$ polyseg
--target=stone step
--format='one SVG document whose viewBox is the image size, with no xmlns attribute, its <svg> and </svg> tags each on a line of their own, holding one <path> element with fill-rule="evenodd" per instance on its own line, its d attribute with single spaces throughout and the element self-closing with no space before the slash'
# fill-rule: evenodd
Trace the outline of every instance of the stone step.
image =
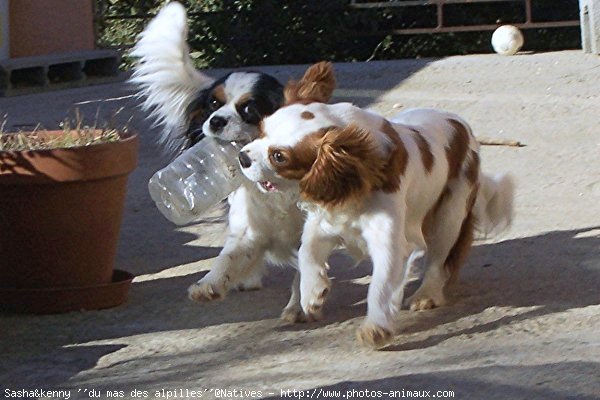
<svg viewBox="0 0 600 400">
<path fill-rule="evenodd" d="M 121 79 L 118 68 L 120 61 L 120 56 L 118 52 L 113 50 L 93 50 L 76 52 L 62 53 L 40 56 L 15 58 L 0 61 L 0 96 L 12 96 L 28 94 L 45 91 L 85 86 L 117 81 Z"/>
</svg>

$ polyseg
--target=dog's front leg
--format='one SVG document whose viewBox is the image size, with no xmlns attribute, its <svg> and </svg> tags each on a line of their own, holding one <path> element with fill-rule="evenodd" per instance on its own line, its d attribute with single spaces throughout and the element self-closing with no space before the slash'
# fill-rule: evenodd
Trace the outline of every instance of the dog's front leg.
<svg viewBox="0 0 600 400">
<path fill-rule="evenodd" d="M 391 341 L 394 333 L 394 325 L 395 317 L 401 306 L 401 299 L 405 276 L 406 262 L 409 256 L 408 245 L 404 231 L 404 223 L 399 213 L 391 212 L 370 216 L 363 227 L 363 237 L 366 242 L 373 265 L 372 279 L 368 291 L 367 303 L 368 309 L 366 319 L 357 332 L 358 339 L 366 345 L 377 348 L 385 345 Z"/>
<path fill-rule="evenodd" d="M 300 301 L 300 272 L 296 271 L 292 285 L 291 290 L 291 295 L 287 305 L 283 310 L 281 315 L 281 319 L 288 322 L 292 323 L 303 322 L 308 322 L 308 319 L 303 310 Z"/>
<path fill-rule="evenodd" d="M 301 305 L 307 319 L 310 320 L 318 320 L 322 318 L 322 309 L 331 284 L 327 275 L 327 261 L 331 251 L 335 248 L 336 242 L 335 237 L 323 231 L 320 224 L 320 219 L 309 215 L 304 227 L 302 238 L 302 242 L 299 251 L 300 293 Z"/>
<path fill-rule="evenodd" d="M 252 238 L 248 228 L 244 228 L 230 233 L 221 252 L 216 259 L 212 269 L 200 280 L 189 287 L 188 292 L 189 298 L 195 301 L 201 302 L 205 302 L 224 298 L 227 292 L 231 289 L 239 285 L 244 281 L 244 289 L 252 289 L 247 287 L 248 277 L 256 277 L 262 274 L 262 265 L 265 253 L 265 245 Z M 252 287 L 253 290 L 259 287 Z"/>
</svg>

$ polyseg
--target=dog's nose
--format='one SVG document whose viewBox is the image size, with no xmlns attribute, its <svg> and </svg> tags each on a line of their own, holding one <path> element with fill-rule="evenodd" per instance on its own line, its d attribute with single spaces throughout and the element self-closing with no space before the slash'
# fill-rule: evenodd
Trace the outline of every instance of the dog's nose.
<svg viewBox="0 0 600 400">
<path fill-rule="evenodd" d="M 246 151 L 241 151 L 238 156 L 239 162 L 242 168 L 247 168 L 251 166 L 252 162 Z"/>
<path fill-rule="evenodd" d="M 211 129 L 215 132 L 219 131 L 224 127 L 227 125 L 227 119 L 223 117 L 219 116 L 214 116 L 210 119 L 209 124 Z"/>
</svg>

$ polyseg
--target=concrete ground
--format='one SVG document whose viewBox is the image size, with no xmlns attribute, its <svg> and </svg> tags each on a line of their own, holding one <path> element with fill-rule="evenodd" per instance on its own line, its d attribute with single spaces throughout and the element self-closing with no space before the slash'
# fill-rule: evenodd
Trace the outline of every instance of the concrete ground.
<svg viewBox="0 0 600 400">
<path fill-rule="evenodd" d="M 400 107 L 438 107 L 457 112 L 470 122 L 479 136 L 523 141 L 527 147 L 483 147 L 483 169 L 488 172 L 511 171 L 517 177 L 516 218 L 511 229 L 501 236 L 476 245 L 457 286 L 450 291 L 450 305 L 435 310 L 416 313 L 403 310 L 394 344 L 379 353 L 359 346 L 353 334 L 363 318 L 370 263 L 349 270 L 350 261 L 342 256 L 333 257 L 331 275 L 335 280 L 323 322 L 290 326 L 277 318 L 287 299 L 292 276 L 291 270 L 271 268 L 263 291 L 232 293 L 222 302 L 196 305 L 186 298 L 186 288 L 208 270 L 221 245 L 225 226 L 218 219 L 177 229 L 160 215 L 145 190 L 150 175 L 167 163 L 153 143 L 157 131 L 148 127 L 124 83 L 0 99 L 0 113 L 8 113 L 8 127 L 30 128 L 39 122 L 50 129 L 76 106 L 92 120 L 99 106 L 105 118 L 122 106 L 121 119 L 134 115 L 130 125 L 141 132 L 142 142 L 138 169 L 131 175 L 117 266 L 137 274 L 127 303 L 114 309 L 45 316 L 0 314 L 0 396 L 8 397 L 19 389 L 69 390 L 71 398 L 107 398 L 115 390 L 127 398 L 194 398 L 280 398 L 285 390 L 311 390 L 300 394 L 314 398 L 364 396 L 385 398 L 410 394 L 446 396 L 462 399 L 600 399 L 600 58 L 575 51 L 510 56 L 484 55 L 335 65 L 339 83 L 336 100 L 350 100 L 391 116 Z M 305 66 L 260 68 L 284 80 L 301 75 Z M 217 77 L 223 71 L 209 71 Z"/>
</svg>

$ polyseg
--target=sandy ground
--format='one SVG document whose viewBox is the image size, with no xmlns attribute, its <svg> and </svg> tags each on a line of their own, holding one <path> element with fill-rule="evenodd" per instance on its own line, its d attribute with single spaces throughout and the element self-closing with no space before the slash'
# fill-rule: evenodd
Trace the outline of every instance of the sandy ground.
<svg viewBox="0 0 600 400">
<path fill-rule="evenodd" d="M 102 116 L 124 106 L 123 118 L 135 113 L 131 125 L 141 132 L 142 144 L 138 169 L 131 176 L 117 266 L 137 274 L 127 304 L 114 309 L 47 316 L 0 315 L 0 397 L 23 388 L 70 390 L 71 398 L 109 397 L 106 391 L 122 391 L 124 397 L 157 398 L 163 395 L 211 398 L 279 398 L 284 390 L 311 390 L 301 394 L 315 398 L 348 394 L 385 398 L 414 391 L 440 397 L 450 391 L 459 399 L 599 399 L 600 391 L 600 58 L 574 51 L 504 57 L 489 55 L 335 65 L 338 78 L 337 100 L 350 100 L 392 116 L 393 105 L 439 107 L 460 113 L 481 136 L 522 141 L 527 147 L 484 147 L 483 166 L 487 172 L 512 171 L 519 181 L 514 224 L 509 231 L 493 240 L 477 243 L 456 287 L 450 291 L 451 304 L 439 309 L 417 313 L 403 310 L 393 346 L 378 352 L 359 347 L 353 333 L 363 319 L 370 263 L 349 270 L 350 261 L 342 256 L 333 257 L 331 275 L 335 279 L 324 322 L 291 326 L 277 319 L 287 300 L 292 271 L 272 268 L 262 291 L 230 294 L 223 302 L 200 305 L 186 299 L 186 288 L 208 270 L 222 243 L 224 224 L 212 221 L 178 229 L 161 217 L 146 193 L 146 182 L 153 172 L 167 163 L 153 144 L 156 131 L 149 128 L 125 84 L 115 84 L 28 96 L 0 99 L 0 111 L 9 115 L 9 126 L 31 127 L 39 121 L 50 128 L 63 119 L 67 110 L 77 106 L 91 119 L 102 102 Z M 284 79 L 300 76 L 305 66 L 259 68 Z"/>
</svg>

